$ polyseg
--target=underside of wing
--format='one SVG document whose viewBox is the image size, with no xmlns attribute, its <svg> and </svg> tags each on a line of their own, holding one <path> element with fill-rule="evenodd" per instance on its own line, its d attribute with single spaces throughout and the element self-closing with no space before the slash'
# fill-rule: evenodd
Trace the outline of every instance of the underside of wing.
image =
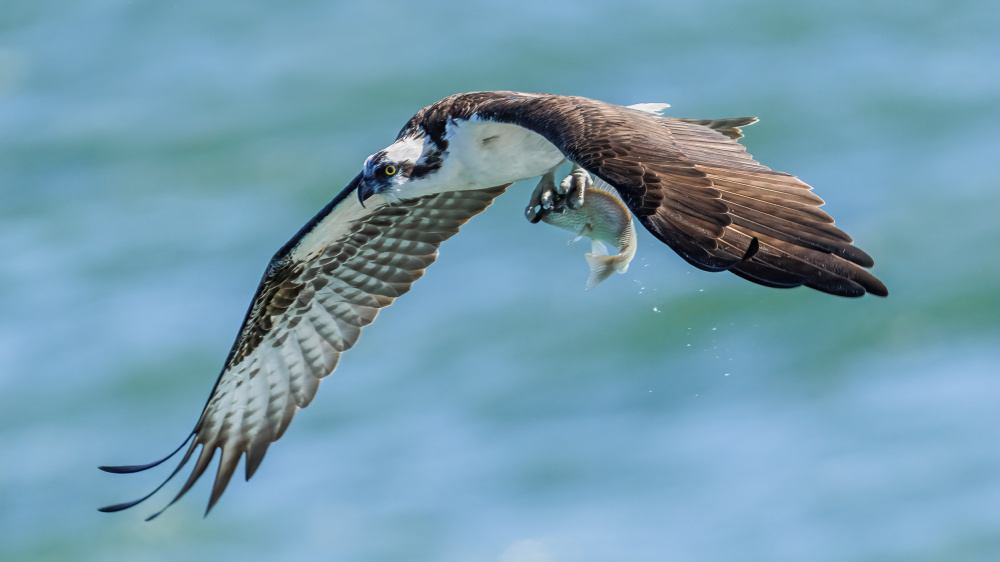
<svg viewBox="0 0 1000 562">
<path fill-rule="evenodd" d="M 211 509 L 227 486 L 241 457 L 246 455 L 246 479 L 252 477 L 270 444 L 280 438 L 297 410 L 308 405 L 316 393 L 320 379 L 334 371 L 341 354 L 355 344 L 362 328 L 373 321 L 379 311 L 407 291 L 437 257 L 439 244 L 458 232 L 460 226 L 487 208 L 506 186 L 489 189 L 443 193 L 363 210 L 354 197 L 339 197 L 311 223 L 312 233 L 300 233 L 298 245 L 289 245 L 276 255 L 262 280 L 233 349 L 192 434 L 183 458 L 168 480 L 178 473 L 192 457 L 196 458 L 192 473 L 167 508 L 183 496 L 207 469 L 217 449 L 222 455 L 207 510 Z M 162 463 L 166 459 L 146 465 L 101 468 L 114 473 L 138 472 Z M 101 511 L 119 511 L 147 499 L 164 484 L 142 499 L 106 507 Z"/>
<path fill-rule="evenodd" d="M 730 271 L 757 284 L 783 288 L 803 285 L 839 296 L 888 295 L 885 286 L 867 270 L 874 263 L 866 253 L 852 245 L 852 238 L 835 226 L 832 218 L 819 208 L 823 203 L 807 184 L 788 174 L 771 170 L 754 160 L 737 141 L 741 127 L 757 121 L 753 118 L 706 120 L 672 118 L 584 98 L 510 92 L 486 92 L 459 96 L 450 103 L 479 118 L 520 125 L 542 135 L 573 161 L 616 188 L 626 204 L 644 227 L 694 266 L 709 271 Z"/>
</svg>

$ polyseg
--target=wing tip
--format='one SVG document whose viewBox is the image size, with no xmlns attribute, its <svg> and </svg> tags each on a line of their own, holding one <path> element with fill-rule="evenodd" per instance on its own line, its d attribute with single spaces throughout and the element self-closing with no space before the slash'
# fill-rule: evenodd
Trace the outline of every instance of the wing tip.
<svg viewBox="0 0 1000 562">
<path fill-rule="evenodd" d="M 166 456 L 156 461 L 150 463 L 139 465 L 120 465 L 116 466 L 106 465 L 96 467 L 102 471 L 114 474 L 129 474 L 144 471 L 159 465 L 170 459 L 180 451 L 190 440 L 196 432 L 192 431 L 180 445 L 173 451 Z"/>
<path fill-rule="evenodd" d="M 880 280 L 871 275 L 871 279 L 864 286 L 868 294 L 871 294 L 878 297 L 885 298 L 889 296 L 889 291 L 885 284 Z"/>
<path fill-rule="evenodd" d="M 112 513 L 124 510 L 139 504 L 150 498 L 166 485 L 183 467 L 188 461 L 196 443 L 192 443 L 188 451 L 182 459 L 180 463 L 168 477 L 150 493 L 136 500 L 105 506 L 97 509 L 103 513 Z M 98 468 L 103 471 L 114 474 L 128 474 L 143 471 L 161 464 L 179 452 L 191 439 L 194 434 L 193 430 L 179 447 L 162 459 L 145 465 L 99 466 Z M 146 520 L 150 520 L 163 511 L 161 510 Z"/>
<path fill-rule="evenodd" d="M 104 513 L 112 513 L 124 510 L 134 506 L 141 502 L 145 500 L 149 496 L 147 496 L 140 499 L 102 507 L 98 508 L 97 507 L 97 511 Z"/>
<path fill-rule="evenodd" d="M 129 474 L 144 471 L 154 467 L 166 460 L 166 458 L 156 462 L 143 465 L 133 465 L 111 466 L 97 466 L 98 469 L 105 472 L 115 474 Z"/>
</svg>

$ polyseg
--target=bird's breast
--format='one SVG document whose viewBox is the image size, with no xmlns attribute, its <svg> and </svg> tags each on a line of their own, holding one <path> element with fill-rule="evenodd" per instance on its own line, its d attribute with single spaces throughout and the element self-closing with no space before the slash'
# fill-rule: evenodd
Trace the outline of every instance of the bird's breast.
<svg viewBox="0 0 1000 562">
<path fill-rule="evenodd" d="M 471 183 L 484 187 L 504 184 L 540 176 L 561 163 L 565 159 L 560 150 L 539 134 L 516 125 L 474 120 L 457 120 L 449 124 L 449 146 L 450 158 L 458 164 Z"/>
</svg>

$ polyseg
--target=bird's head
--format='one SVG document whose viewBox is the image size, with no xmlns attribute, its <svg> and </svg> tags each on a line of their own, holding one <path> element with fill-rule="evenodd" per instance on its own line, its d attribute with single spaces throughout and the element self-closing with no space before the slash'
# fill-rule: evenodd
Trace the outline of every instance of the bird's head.
<svg viewBox="0 0 1000 562">
<path fill-rule="evenodd" d="M 385 149 L 377 152 L 368 157 L 358 178 L 357 195 L 363 205 L 372 195 L 379 195 L 392 202 L 422 195 L 418 187 L 422 184 L 441 167 L 445 150 L 424 135 L 402 137 Z"/>
</svg>

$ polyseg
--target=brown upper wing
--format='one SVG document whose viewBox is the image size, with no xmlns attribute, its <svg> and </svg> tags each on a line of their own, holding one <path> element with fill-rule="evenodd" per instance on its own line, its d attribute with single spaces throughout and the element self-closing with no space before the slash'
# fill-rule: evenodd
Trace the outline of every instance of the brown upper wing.
<svg viewBox="0 0 1000 562">
<path fill-rule="evenodd" d="M 585 98 L 511 92 L 483 92 L 453 96 L 423 110 L 408 125 L 437 122 L 436 113 L 447 111 L 450 115 L 516 124 L 539 133 L 563 151 L 567 158 L 614 186 L 642 225 L 694 266 L 710 271 L 728 270 L 754 282 L 771 287 L 792 287 L 802 285 L 841 296 L 887 295 L 886 287 L 865 269 L 874 265 L 870 256 L 852 245 L 852 238 L 833 225 L 833 219 L 819 208 L 824 202 L 811 192 L 811 187 L 790 174 L 773 171 L 754 160 L 737 141 L 739 120 L 696 120 L 671 118 Z"/>
<path fill-rule="evenodd" d="M 201 449 L 189 478 L 168 506 L 184 495 L 205 471 L 217 450 L 221 450 L 221 459 L 208 507 L 209 511 L 227 487 L 241 456 L 246 455 L 246 479 L 252 477 L 270 444 L 280 438 L 297 410 L 310 404 L 321 379 L 334 371 L 341 354 L 355 344 L 362 328 L 374 320 L 379 310 L 407 291 L 437 257 L 439 244 L 458 232 L 460 226 L 489 206 L 505 187 L 444 193 L 363 210 L 353 196 L 340 198 L 340 204 L 328 206 L 323 222 L 315 218 L 311 224 L 315 233 L 322 226 L 332 239 L 316 240 L 320 234 L 299 235 L 300 242 L 316 250 L 304 260 L 291 244 L 277 254 L 261 283 L 233 349 L 192 434 L 193 440 L 171 478 L 190 460 L 199 444 Z M 136 472 L 159 464 L 163 460 L 145 465 L 101 468 L 116 473 Z M 101 511 L 116 511 L 133 506 L 153 494 L 139 500 L 106 507 Z"/>
</svg>

